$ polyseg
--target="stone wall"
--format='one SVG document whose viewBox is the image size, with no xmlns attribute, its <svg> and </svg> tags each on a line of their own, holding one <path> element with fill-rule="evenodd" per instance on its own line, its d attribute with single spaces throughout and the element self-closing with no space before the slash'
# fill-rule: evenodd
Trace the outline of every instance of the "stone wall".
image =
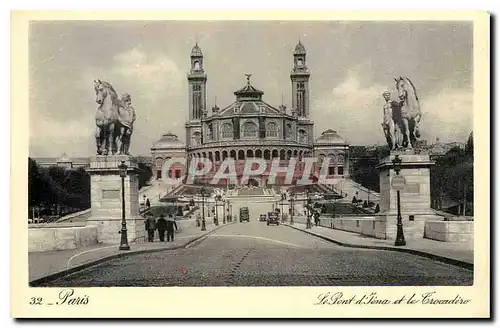
<svg viewBox="0 0 500 328">
<path fill-rule="evenodd" d="M 425 225 L 425 238 L 441 241 L 449 242 L 453 242 L 464 243 L 473 242 L 474 238 L 474 221 L 427 221 Z"/>
<path fill-rule="evenodd" d="M 98 243 L 97 232 L 97 227 L 93 226 L 78 226 L 67 224 L 30 224 L 28 230 L 29 252 L 60 250 L 74 249 L 87 246 Z"/>
</svg>

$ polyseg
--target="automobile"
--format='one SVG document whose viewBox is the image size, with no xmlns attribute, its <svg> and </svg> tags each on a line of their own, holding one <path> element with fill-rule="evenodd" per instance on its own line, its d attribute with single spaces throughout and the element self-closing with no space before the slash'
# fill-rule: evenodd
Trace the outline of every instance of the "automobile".
<svg viewBox="0 0 500 328">
<path fill-rule="evenodd" d="M 240 209 L 240 222 L 246 221 L 249 222 L 249 211 L 248 207 L 243 207 L 241 208 Z"/>
<path fill-rule="evenodd" d="M 259 221 L 267 221 L 267 217 L 266 214 L 261 214 L 259 218 Z"/>
<path fill-rule="evenodd" d="M 279 221 L 278 214 L 275 212 L 268 212 L 267 223 L 267 225 L 274 224 L 278 225 L 279 227 Z"/>
</svg>

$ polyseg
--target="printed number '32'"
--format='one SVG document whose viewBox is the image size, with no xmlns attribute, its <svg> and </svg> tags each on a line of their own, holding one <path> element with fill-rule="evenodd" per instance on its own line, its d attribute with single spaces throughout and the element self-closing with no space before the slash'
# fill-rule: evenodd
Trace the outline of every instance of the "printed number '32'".
<svg viewBox="0 0 500 328">
<path fill-rule="evenodd" d="M 32 305 L 42 305 L 42 298 L 40 297 L 31 297 L 31 300 L 29 304 Z"/>
</svg>

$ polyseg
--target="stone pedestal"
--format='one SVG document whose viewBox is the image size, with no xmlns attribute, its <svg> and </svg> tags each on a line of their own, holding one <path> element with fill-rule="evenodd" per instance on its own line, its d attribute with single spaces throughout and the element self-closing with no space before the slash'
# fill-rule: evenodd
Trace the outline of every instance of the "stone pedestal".
<svg viewBox="0 0 500 328">
<path fill-rule="evenodd" d="M 413 151 L 392 151 L 389 156 L 381 160 L 377 167 L 380 173 L 380 210 L 381 216 L 377 217 L 375 224 L 375 233 L 377 238 L 388 239 L 395 239 L 397 230 L 397 191 L 391 187 L 392 178 L 396 176 L 392 161 L 397 154 L 401 160 L 401 170 L 399 175 L 404 177 L 406 181 L 406 186 L 400 192 L 402 221 L 404 230 L 405 239 L 415 239 L 424 237 L 425 221 L 431 219 L 436 220 L 440 219 L 430 207 L 430 167 L 434 164 L 430 159 L 428 154 L 418 154 Z"/>
<path fill-rule="evenodd" d="M 90 165 L 87 171 L 91 177 L 91 215 L 87 220 L 88 225 L 97 226 L 98 241 L 105 243 L 114 243 L 119 244 L 121 236 L 120 234 L 122 221 L 122 186 L 118 166 L 123 160 L 128 167 L 127 171 L 128 173 L 124 180 L 125 200 L 125 216 L 127 224 L 127 235 L 129 243 L 134 242 L 144 242 L 146 234 L 144 224 L 144 220 L 139 214 L 138 175 L 138 165 L 132 156 L 118 155 L 114 156 L 96 156 L 90 158 Z"/>
</svg>

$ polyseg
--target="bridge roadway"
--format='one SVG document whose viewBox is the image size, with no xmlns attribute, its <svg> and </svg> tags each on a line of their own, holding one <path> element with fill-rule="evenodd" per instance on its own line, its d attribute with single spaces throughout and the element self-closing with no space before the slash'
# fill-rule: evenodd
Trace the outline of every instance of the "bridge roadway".
<svg viewBox="0 0 500 328">
<path fill-rule="evenodd" d="M 252 212 L 251 222 L 239 222 L 222 227 L 202 240 L 186 248 L 146 254 L 134 254 L 106 262 L 51 282 L 50 286 L 80 287 L 99 286 L 300 286 L 318 286 L 431 285 L 471 285 L 473 280 L 473 272 L 469 270 L 409 254 L 395 252 L 341 247 L 315 237 L 285 226 L 267 226 L 265 222 L 258 222 L 258 213 Z"/>
</svg>

